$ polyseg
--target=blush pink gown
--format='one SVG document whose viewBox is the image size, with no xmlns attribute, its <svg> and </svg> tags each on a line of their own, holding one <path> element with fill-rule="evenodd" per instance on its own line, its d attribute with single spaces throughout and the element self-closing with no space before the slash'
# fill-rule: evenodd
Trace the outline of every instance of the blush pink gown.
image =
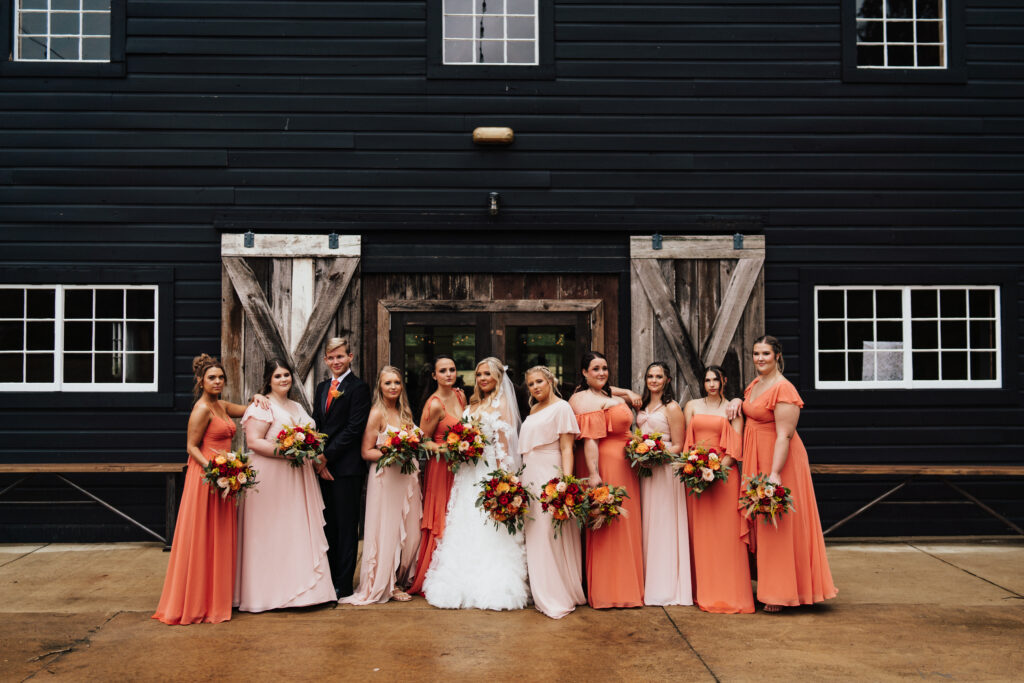
<svg viewBox="0 0 1024 683">
<path fill-rule="evenodd" d="M 582 588 L 582 571 L 580 531 L 573 520 L 564 522 L 556 539 L 551 513 L 543 511 L 539 500 L 531 500 L 529 514 L 524 529 L 529 581 L 535 607 L 546 616 L 557 619 L 563 617 L 573 611 L 577 605 L 585 604 L 586 598 Z M 561 401 L 528 416 L 522 425 L 519 437 L 519 447 L 523 455 L 524 469 L 521 480 L 529 492 L 538 495 L 548 481 L 563 474 L 561 470 L 562 458 L 559 442 L 561 434 L 579 434 L 579 429 L 573 411 L 567 402 Z"/>
<path fill-rule="evenodd" d="M 250 404 L 241 421 L 246 430 L 247 446 L 253 453 L 252 464 L 257 473 L 258 486 L 242 500 L 239 512 L 238 572 L 235 588 L 235 603 L 240 611 L 260 612 L 272 609 L 315 605 L 336 600 L 327 557 L 328 545 L 324 530 L 324 505 L 319 484 L 311 462 L 294 468 L 287 459 L 272 456 L 277 435 L 285 425 L 312 423 L 312 419 L 298 403 L 292 402 L 290 412 L 272 402 L 270 411 Z"/>
<path fill-rule="evenodd" d="M 422 496 L 418 479 L 419 469 L 409 474 L 403 474 L 400 467 L 394 466 L 378 471 L 372 463 L 367 483 L 362 556 L 358 588 L 352 595 L 339 600 L 341 604 L 364 605 L 387 602 L 396 588 L 402 589 L 408 586 L 414 572 L 420 541 L 420 525 L 422 514 Z M 380 446 L 387 437 L 386 431 L 378 434 L 376 445 Z M 397 427 L 388 425 L 387 430 L 399 431 Z"/>
<path fill-rule="evenodd" d="M 690 551 L 685 487 L 677 478 L 669 465 L 660 465 L 652 468 L 650 477 L 640 478 L 641 506 L 645 573 L 644 588 L 644 604 L 649 605 L 693 605 L 690 565 Z M 644 432 L 659 432 L 663 434 L 666 445 L 670 446 L 670 428 L 663 403 L 649 412 L 642 410 L 636 415 L 637 427 Z"/>
</svg>

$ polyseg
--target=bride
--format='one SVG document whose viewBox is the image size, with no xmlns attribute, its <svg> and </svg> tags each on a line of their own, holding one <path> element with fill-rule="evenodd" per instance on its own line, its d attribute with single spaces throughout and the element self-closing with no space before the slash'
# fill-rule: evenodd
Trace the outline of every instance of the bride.
<svg viewBox="0 0 1024 683">
<path fill-rule="evenodd" d="M 469 406 L 463 414 L 480 420 L 483 434 L 488 440 L 483 456 L 475 465 L 463 464 L 455 475 L 448 506 L 444 534 L 435 551 L 423 584 L 423 592 L 430 605 L 442 608 L 472 608 L 496 610 L 524 609 L 529 599 L 525 550 L 522 532 L 511 536 L 503 527 L 498 529 L 484 511 L 475 505 L 480 488 L 478 483 L 491 471 L 498 467 L 513 472 L 518 468 L 517 436 L 520 420 L 514 392 L 501 362 L 490 356 L 477 364 L 475 386 Z"/>
</svg>

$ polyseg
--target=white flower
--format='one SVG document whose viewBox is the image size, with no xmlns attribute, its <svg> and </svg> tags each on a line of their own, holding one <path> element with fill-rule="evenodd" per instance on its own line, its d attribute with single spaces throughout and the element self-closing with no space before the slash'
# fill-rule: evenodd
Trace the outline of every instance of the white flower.
<svg viewBox="0 0 1024 683">
<path fill-rule="evenodd" d="M 643 442 L 650 448 L 652 448 L 656 446 L 656 442 L 652 439 L 647 439 Z"/>
<path fill-rule="evenodd" d="M 513 499 L 512 504 L 513 502 L 513 507 L 520 507 L 522 504 L 522 497 L 517 495 Z"/>
<path fill-rule="evenodd" d="M 701 468 L 701 476 L 703 480 L 709 482 L 714 479 L 714 471 L 710 469 L 706 468 Z"/>
<path fill-rule="evenodd" d="M 567 488 L 567 484 L 563 481 L 559 481 L 556 485 L 556 491 L 560 493 L 561 493 L 565 492 Z"/>
<path fill-rule="evenodd" d="M 399 431 L 398 435 L 402 440 L 407 439 L 409 435 L 408 431 L 404 430 Z"/>
<path fill-rule="evenodd" d="M 458 449 L 460 453 L 467 451 L 469 447 L 469 443 L 462 441 L 461 440 L 458 444 Z"/>
<path fill-rule="evenodd" d="M 300 430 L 296 429 L 294 433 L 294 437 L 298 442 L 298 440 L 302 440 L 305 438 L 305 434 Z"/>
<path fill-rule="evenodd" d="M 764 490 L 766 497 L 773 497 L 775 492 L 775 487 L 771 485 L 767 485 Z"/>
<path fill-rule="evenodd" d="M 699 458 L 699 457 L 696 453 L 692 453 L 688 456 L 687 460 L 691 461 L 692 462 L 696 462 Z"/>
<path fill-rule="evenodd" d="M 710 453 L 709 456 L 709 462 L 718 462 L 720 459 L 718 455 L 714 453 Z"/>
<path fill-rule="evenodd" d="M 226 477 L 221 477 L 216 480 L 216 484 L 219 488 L 223 489 L 227 489 L 229 486 L 229 479 Z"/>
<path fill-rule="evenodd" d="M 236 478 L 238 483 L 243 486 L 247 481 L 247 476 L 243 473 L 239 473 Z"/>
</svg>

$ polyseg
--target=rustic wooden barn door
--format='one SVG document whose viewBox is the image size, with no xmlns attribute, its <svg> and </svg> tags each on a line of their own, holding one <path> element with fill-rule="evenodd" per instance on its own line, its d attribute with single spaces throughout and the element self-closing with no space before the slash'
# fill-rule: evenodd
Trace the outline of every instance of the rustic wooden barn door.
<svg viewBox="0 0 1024 683">
<path fill-rule="evenodd" d="M 258 234 L 249 236 L 249 247 L 243 234 L 223 234 L 222 239 L 222 308 L 221 353 L 228 381 L 226 397 L 239 402 L 260 389 L 264 361 L 272 356 L 286 359 L 295 370 L 292 398 L 303 404 L 311 412 L 311 397 L 316 381 L 326 372 L 319 361 L 323 340 L 329 336 L 349 336 L 358 351 L 361 340 L 361 310 L 359 269 L 360 237 L 352 236 Z"/>
<path fill-rule="evenodd" d="M 634 389 L 643 387 L 643 372 L 653 360 L 666 361 L 672 368 L 679 402 L 700 396 L 702 367 L 720 364 L 731 379 L 733 393 L 737 394 L 754 376 L 746 357 L 753 340 L 764 333 L 764 236 L 666 236 L 661 239 L 661 248 L 657 250 L 651 236 L 636 236 L 631 238 L 632 375 Z"/>
</svg>

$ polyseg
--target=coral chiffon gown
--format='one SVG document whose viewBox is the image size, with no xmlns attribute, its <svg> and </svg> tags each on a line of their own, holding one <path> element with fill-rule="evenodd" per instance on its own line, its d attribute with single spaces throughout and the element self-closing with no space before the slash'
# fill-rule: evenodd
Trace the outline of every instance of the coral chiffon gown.
<svg viewBox="0 0 1024 683">
<path fill-rule="evenodd" d="M 788 457 L 781 473 L 782 484 L 791 489 L 794 509 L 778 518 L 778 528 L 760 521 L 751 525 L 752 541 L 756 548 L 758 585 L 756 598 L 764 604 L 790 606 L 819 602 L 837 595 L 830 571 L 806 451 L 798 434 L 794 433 L 790 443 Z M 788 380 L 781 379 L 754 400 L 750 399 L 752 389 L 761 380 L 755 379 L 745 390 L 743 409 L 747 419 L 744 432 L 744 477 L 770 473 L 776 437 L 774 410 L 778 403 L 791 403 L 802 408 L 803 402 L 795 388 Z"/>
<path fill-rule="evenodd" d="M 749 524 L 737 506 L 741 481 L 739 468 L 734 465 L 726 481 L 715 482 L 699 496 L 688 493 L 686 498 L 694 564 L 694 577 L 696 588 L 696 602 L 702 611 L 718 613 L 753 613 L 754 605 L 749 566 L 748 547 L 746 541 Z M 695 414 L 687 427 L 684 452 L 688 452 L 694 445 L 716 448 L 719 452 L 740 462 L 742 453 L 742 439 L 723 416 Z"/>
<path fill-rule="evenodd" d="M 393 466 L 377 471 L 375 463 L 371 468 L 367 484 L 362 557 L 358 588 L 351 596 L 340 598 L 339 603 L 358 605 L 387 602 L 396 588 L 401 589 L 408 585 L 414 571 L 420 540 L 420 522 L 422 514 L 422 497 L 418 479 L 418 469 L 410 474 L 402 474 L 400 466 Z M 400 431 L 398 427 L 388 425 L 385 432 L 378 434 L 376 444 L 379 448 L 388 437 L 387 430 Z"/>
<path fill-rule="evenodd" d="M 233 498 L 222 498 L 203 482 L 203 468 L 193 458 L 189 457 L 165 582 L 157 609 L 152 617 L 167 624 L 218 623 L 231 619 L 236 555 L 237 525 L 237 510 Z M 219 452 L 229 451 L 236 428 L 233 422 L 213 415 L 199 446 L 204 458 L 211 459 Z"/>
<path fill-rule="evenodd" d="M 644 585 L 644 602 L 648 605 L 693 605 L 690 565 L 690 554 L 685 488 L 668 464 L 651 467 L 651 476 L 640 479 L 645 578 Z M 660 404 L 650 412 L 643 410 L 637 413 L 637 427 L 644 433 L 661 432 L 666 446 L 670 446 L 670 428 L 664 404 Z"/>
<path fill-rule="evenodd" d="M 530 509 L 524 530 L 530 588 L 536 609 L 549 617 L 557 619 L 568 614 L 586 601 L 582 586 L 582 565 L 580 532 L 574 521 L 568 520 L 563 523 L 556 539 L 553 517 L 550 512 L 543 512 L 540 500 L 534 499 L 529 502 Z M 559 400 L 552 405 L 528 416 L 522 425 L 518 445 L 523 455 L 524 470 L 521 479 L 526 489 L 538 497 L 547 481 L 562 475 L 561 434 L 578 434 L 579 430 L 573 411 L 567 402 Z"/>
<path fill-rule="evenodd" d="M 625 448 L 631 437 L 632 412 L 623 402 L 606 409 L 577 414 L 581 439 L 594 439 L 598 441 L 599 453 L 599 471 L 605 482 L 614 486 L 624 486 L 629 496 L 623 503 L 625 515 L 596 531 L 588 529 L 586 533 L 586 569 L 588 602 L 593 608 L 638 607 L 644 605 L 644 577 L 640 490 L 637 476 L 625 456 Z M 576 475 L 585 479 L 589 473 L 581 444 L 576 451 Z"/>
<path fill-rule="evenodd" d="M 408 590 L 409 594 L 422 594 L 422 586 L 435 549 L 444 532 L 448 505 L 454 477 L 443 458 L 431 457 L 426 464 L 425 480 L 422 503 L 421 535 L 416 563 L 415 576 L 412 584 Z M 438 396 L 431 396 L 424 408 L 420 424 L 427 415 L 431 402 L 435 400 L 441 402 L 444 414 L 434 431 L 432 438 L 435 443 L 441 444 L 447 431 L 459 421 L 459 416 L 449 414 Z M 456 392 L 458 402 L 464 407 L 465 403 L 464 398 L 460 392 Z"/>
</svg>

